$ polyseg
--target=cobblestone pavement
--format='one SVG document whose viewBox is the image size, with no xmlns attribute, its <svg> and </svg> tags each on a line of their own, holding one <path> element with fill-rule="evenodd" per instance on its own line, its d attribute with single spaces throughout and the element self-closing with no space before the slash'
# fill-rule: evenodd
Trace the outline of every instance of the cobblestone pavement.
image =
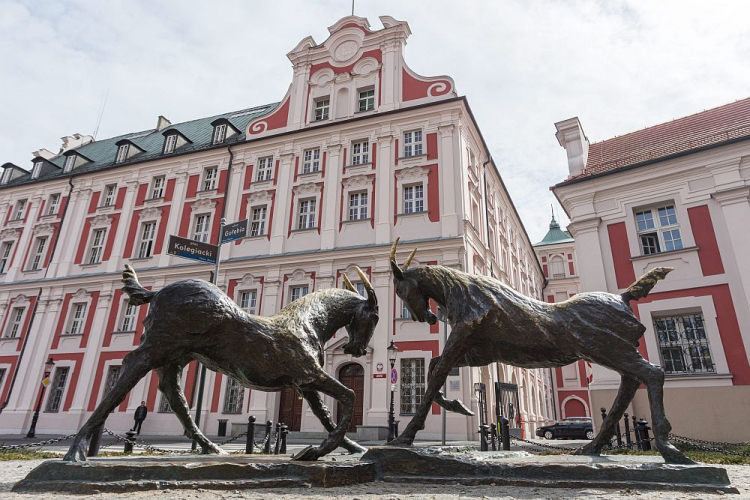
<svg viewBox="0 0 750 500">
<path fill-rule="evenodd" d="M 706 500 L 726 496 L 730 499 L 750 499 L 750 466 L 726 466 L 733 485 L 740 489 L 740 495 L 730 495 L 703 493 L 663 492 L 627 490 L 575 489 L 539 488 L 413 484 L 397 484 L 377 482 L 364 485 L 324 489 L 320 488 L 309 489 L 299 488 L 281 489 L 220 491 L 204 490 L 164 490 L 118 495 L 109 493 L 92 496 L 99 499 L 145 500 L 155 498 L 166 500 L 177 499 L 211 499 L 300 500 L 334 499 L 349 500 L 392 499 L 446 500 L 463 499 L 469 500 L 492 499 L 562 499 L 585 498 L 610 499 L 681 499 Z M 0 469 L 0 500 L 25 500 L 31 498 L 45 500 L 81 499 L 80 495 L 48 494 L 15 494 L 10 492 L 10 488 L 40 462 L 40 460 L 2 462 Z"/>
</svg>

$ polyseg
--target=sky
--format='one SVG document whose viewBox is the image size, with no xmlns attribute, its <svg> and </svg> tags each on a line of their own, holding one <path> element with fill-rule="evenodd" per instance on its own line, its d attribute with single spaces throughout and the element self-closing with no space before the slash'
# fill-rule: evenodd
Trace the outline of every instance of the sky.
<svg viewBox="0 0 750 500">
<path fill-rule="evenodd" d="M 374 29 L 382 28 L 378 16 L 386 14 L 409 23 L 412 33 L 405 50 L 406 63 L 416 72 L 428 76 L 445 74 L 454 78 L 459 95 L 466 96 L 533 243 L 542 239 L 548 228 L 553 203 L 564 225 L 567 221 L 548 187 L 567 177 L 566 155 L 555 139 L 554 123 L 577 115 L 592 143 L 750 96 L 750 1 L 634 0 L 561 0 L 425 1 L 356 0 L 355 14 L 367 18 Z M 33 152 L 43 147 L 57 153 L 64 134 L 93 134 L 105 95 L 107 99 L 98 133 L 99 139 L 155 127 L 158 115 L 164 115 L 174 123 L 278 101 L 284 95 L 293 75 L 286 54 L 309 34 L 320 44 L 328 35 L 327 27 L 351 12 L 351 0 L 201 1 L 188 0 L 68 1 L 51 2 L 0 0 L 0 164 L 9 161 L 28 169 Z"/>
</svg>

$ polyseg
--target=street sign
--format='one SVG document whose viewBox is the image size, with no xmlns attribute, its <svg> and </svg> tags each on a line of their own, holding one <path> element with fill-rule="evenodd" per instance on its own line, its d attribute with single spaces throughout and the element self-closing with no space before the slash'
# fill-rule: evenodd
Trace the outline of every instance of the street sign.
<svg viewBox="0 0 750 500">
<path fill-rule="evenodd" d="M 386 378 L 386 374 L 384 373 L 375 373 L 377 374 L 373 374 L 373 378 L 377 379 L 381 378 L 384 379 Z"/>
<path fill-rule="evenodd" d="M 225 243 L 229 242 L 246 237 L 248 228 L 248 218 L 240 221 L 230 224 L 223 226 L 221 238 L 221 242 Z"/>
<path fill-rule="evenodd" d="M 45 377 L 42 381 L 42 385 L 46 387 L 51 383 L 50 379 L 47 377 Z"/>
<path fill-rule="evenodd" d="M 391 371 L 391 377 L 390 375 L 391 382 L 392 384 L 396 384 L 398 379 L 398 376 L 397 371 L 394 367 Z"/>
<path fill-rule="evenodd" d="M 217 260 L 218 250 L 217 246 L 188 239 L 177 236 L 171 235 L 169 241 L 167 252 L 168 254 L 189 259 L 202 261 L 215 264 Z"/>
</svg>

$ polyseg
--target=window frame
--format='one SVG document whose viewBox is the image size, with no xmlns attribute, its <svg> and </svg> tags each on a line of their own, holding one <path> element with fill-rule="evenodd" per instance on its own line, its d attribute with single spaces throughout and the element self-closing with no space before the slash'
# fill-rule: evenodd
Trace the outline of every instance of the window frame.
<svg viewBox="0 0 750 500">
<path fill-rule="evenodd" d="M 308 284 L 296 284 L 294 285 L 290 285 L 289 292 L 289 304 L 309 294 L 310 293 L 309 288 L 310 288 Z"/>
<path fill-rule="evenodd" d="M 9 315 L 9 321 L 6 330 L 3 334 L 2 338 L 7 339 L 16 339 L 20 338 L 19 333 L 22 327 L 25 314 L 26 306 L 13 306 Z"/>
<path fill-rule="evenodd" d="M 12 256 L 12 251 L 15 241 L 4 241 L 0 247 L 0 274 L 3 274 L 7 272 L 6 267 L 11 263 L 13 255 Z"/>
<path fill-rule="evenodd" d="M 675 203 L 671 201 L 633 209 L 633 218 L 638 239 L 638 245 L 642 256 L 681 250 L 685 248 L 684 241 Z M 665 237 L 669 232 L 669 240 Z M 666 217 L 667 224 L 663 224 Z M 661 214 L 663 209 L 665 213 Z"/>
<path fill-rule="evenodd" d="M 88 310 L 88 302 L 81 302 L 72 302 L 66 329 L 61 335 L 70 336 L 83 335 L 85 328 L 85 323 Z M 76 327 L 74 332 L 74 326 Z"/>
<path fill-rule="evenodd" d="M 331 103 L 330 96 L 323 96 L 314 100 L 314 104 L 313 115 L 313 121 L 315 122 L 326 121 L 330 119 L 330 111 Z"/>
<path fill-rule="evenodd" d="M 16 201 L 14 208 L 13 217 L 9 220 L 14 221 L 24 220 L 25 215 L 28 205 L 28 199 L 20 199 Z"/>
<path fill-rule="evenodd" d="M 366 190 L 358 190 L 356 191 L 351 191 L 347 192 L 348 198 L 348 221 L 360 221 L 369 219 L 370 212 L 369 197 L 369 192 Z M 356 198 L 356 205 L 352 203 Z"/>
<path fill-rule="evenodd" d="M 260 182 L 271 181 L 273 178 L 274 160 L 274 156 L 270 155 L 272 156 L 259 157 L 257 163 L 256 182 Z"/>
<path fill-rule="evenodd" d="M 33 179 L 37 179 L 39 176 L 43 163 L 43 161 L 38 161 L 36 162 L 35 162 L 32 168 L 31 177 Z M 67 157 L 66 159 L 66 164 L 67 162 Z"/>
<path fill-rule="evenodd" d="M 243 289 L 238 291 L 237 302 L 238 307 L 245 312 L 249 314 L 256 315 L 258 314 L 257 310 L 258 300 L 258 289 Z M 244 305 L 244 299 L 247 295 L 247 306 Z"/>
<path fill-rule="evenodd" d="M 128 158 L 129 151 L 130 147 L 129 143 L 119 145 L 116 153 L 115 164 L 119 164 L 125 162 Z"/>
<path fill-rule="evenodd" d="M 242 414 L 243 412 L 245 388 L 237 380 L 232 377 L 227 376 L 226 379 L 224 395 L 224 403 L 222 409 L 222 414 Z"/>
<path fill-rule="evenodd" d="M 318 147 L 304 150 L 302 155 L 303 159 L 302 166 L 302 174 L 308 174 L 320 172 L 321 164 L 321 149 Z"/>
<path fill-rule="evenodd" d="M 220 144 L 226 141 L 228 127 L 227 123 L 221 123 L 214 126 L 214 130 L 212 136 L 212 145 Z"/>
<path fill-rule="evenodd" d="M 211 224 L 212 214 L 208 213 L 202 213 L 193 215 L 192 235 L 191 239 L 195 241 L 206 243 L 210 243 L 211 233 Z M 199 232 L 198 222 L 203 218 L 205 218 L 205 226 L 200 227 L 203 231 Z M 200 235 L 200 239 L 195 237 Z"/>
<path fill-rule="evenodd" d="M 63 405 L 63 400 L 70 377 L 70 366 L 59 366 L 55 368 L 46 402 L 44 412 L 47 413 L 59 413 Z"/>
<path fill-rule="evenodd" d="M 67 173 L 73 170 L 75 166 L 76 158 L 77 155 L 73 154 L 67 156 L 64 164 L 63 171 L 65 173 Z"/>
<path fill-rule="evenodd" d="M 418 182 L 416 183 L 404 184 L 402 187 L 402 214 L 406 215 L 411 214 L 425 213 L 425 195 L 424 197 L 425 187 L 424 182 Z M 407 193 L 413 193 L 407 198 Z M 417 195 L 419 190 L 419 197 Z M 411 207 L 408 210 L 407 207 Z"/>
<path fill-rule="evenodd" d="M 178 138 L 178 133 L 172 133 L 165 136 L 164 144 L 162 154 L 170 154 L 174 152 L 177 146 Z"/>
<path fill-rule="evenodd" d="M 213 191 L 217 189 L 218 177 L 219 177 L 218 166 L 208 167 L 204 169 L 201 181 L 201 192 Z M 213 175 L 208 173 L 213 172 Z"/>
<path fill-rule="evenodd" d="M 61 193 L 54 193 L 49 196 L 48 200 L 48 204 L 46 212 L 46 216 L 50 216 L 55 215 L 58 213 L 61 200 Z"/>
<path fill-rule="evenodd" d="M 104 186 L 102 200 L 100 207 L 110 207 L 115 205 L 116 196 L 117 184 L 109 184 Z"/>
<path fill-rule="evenodd" d="M 403 146 L 402 147 L 402 157 L 405 158 L 424 156 L 424 134 L 422 129 L 410 129 L 412 130 L 407 130 L 402 133 Z M 419 140 L 415 140 L 418 134 Z"/>
<path fill-rule="evenodd" d="M 90 265 L 101 263 L 106 242 L 107 228 L 94 228 L 92 231 L 88 254 L 88 257 L 85 262 Z M 101 236 L 100 240 L 96 240 L 98 235 Z"/>
<path fill-rule="evenodd" d="M 149 190 L 151 195 L 149 199 L 152 200 L 160 199 L 164 198 L 164 194 L 166 186 L 166 175 L 160 175 L 158 176 L 153 176 Z M 159 180 L 161 181 L 161 185 L 157 185 Z"/>
<path fill-rule="evenodd" d="M 249 221 L 250 226 L 249 229 L 249 237 L 255 237 L 266 236 L 266 226 L 268 205 L 260 205 L 251 207 Z M 255 216 L 257 211 L 262 212 L 262 217 L 256 220 Z"/>
<path fill-rule="evenodd" d="M 709 325 L 704 318 L 703 311 L 699 309 L 651 316 L 661 365 L 667 377 L 674 376 L 697 375 L 714 375 L 718 373 L 717 359 L 713 352 L 710 341 Z M 665 359 L 665 352 L 669 352 L 669 360 Z M 690 327 L 686 325 L 685 319 L 689 319 Z M 696 364 L 701 365 L 699 370 L 694 369 Z"/>
<path fill-rule="evenodd" d="M 298 200 L 297 213 L 297 230 L 301 231 L 308 230 L 312 230 L 317 228 L 317 197 L 311 197 Z M 303 208 L 305 209 L 303 213 Z"/>
<path fill-rule="evenodd" d="M 154 249 L 156 237 L 157 221 L 153 220 L 147 220 L 141 222 L 139 230 L 138 249 L 137 259 L 144 259 L 151 258 L 154 254 Z M 154 229 L 147 235 L 145 230 L 152 225 Z M 146 255 L 144 255 L 144 248 L 146 248 Z M 148 239 L 144 238 L 148 235 Z"/>
<path fill-rule="evenodd" d="M 353 141 L 351 145 L 351 165 L 354 166 L 361 165 L 365 165 L 370 163 L 370 143 L 369 139 L 362 139 L 364 140 Z"/>
<path fill-rule="evenodd" d="M 28 267 L 27 271 L 37 271 L 42 269 L 43 265 L 43 261 L 44 255 L 47 249 L 47 245 L 48 235 L 40 236 L 34 239 L 33 247 L 33 251 L 31 257 L 31 261 Z"/>
<path fill-rule="evenodd" d="M 131 304 L 130 300 L 126 299 L 122 302 L 121 309 L 121 314 L 118 323 L 119 325 L 118 332 L 128 333 L 136 331 L 138 314 L 138 306 Z"/>
<path fill-rule="evenodd" d="M 357 112 L 364 112 L 371 111 L 375 109 L 375 90 L 373 86 L 358 89 L 357 93 L 358 97 L 357 102 Z M 362 105 L 364 101 L 365 105 L 364 110 Z M 363 97 L 363 94 L 371 94 L 366 96 Z"/>
<path fill-rule="evenodd" d="M 399 415 L 413 415 L 424 399 L 424 395 L 426 387 L 425 358 L 411 357 L 409 358 L 400 358 L 399 365 L 400 369 L 399 398 Z M 407 396 L 410 400 L 407 405 L 405 403 Z M 418 379 L 421 374 L 421 383 Z"/>
</svg>

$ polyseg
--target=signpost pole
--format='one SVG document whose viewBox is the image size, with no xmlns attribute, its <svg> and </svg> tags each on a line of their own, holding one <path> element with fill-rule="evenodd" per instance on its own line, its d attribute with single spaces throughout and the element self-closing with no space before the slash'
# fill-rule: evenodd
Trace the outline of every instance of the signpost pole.
<svg viewBox="0 0 750 500">
<path fill-rule="evenodd" d="M 447 411 L 445 408 L 441 408 L 442 428 L 441 430 L 442 446 L 446 446 L 446 425 Z M 443 324 L 443 346 L 447 345 L 447 318 L 445 312 L 441 308 L 441 316 Z M 447 377 L 446 381 L 443 387 L 443 391 L 444 397 L 447 397 Z"/>
<path fill-rule="evenodd" d="M 195 423 L 197 428 L 200 429 L 201 415 L 206 373 L 206 369 L 205 365 L 201 364 L 200 375 L 196 405 L 196 410 Z M 218 236 L 217 253 L 215 267 L 211 282 L 215 285 L 217 284 L 222 244 L 224 226 L 226 222 L 225 218 L 221 218 Z M 197 447 L 197 443 L 195 439 L 193 439 L 191 447 L 192 451 L 196 451 Z"/>
</svg>

